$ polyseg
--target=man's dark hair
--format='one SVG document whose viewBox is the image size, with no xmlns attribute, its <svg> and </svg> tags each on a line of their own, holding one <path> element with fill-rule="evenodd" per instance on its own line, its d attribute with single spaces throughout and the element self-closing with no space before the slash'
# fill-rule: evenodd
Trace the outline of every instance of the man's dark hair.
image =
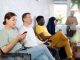
<svg viewBox="0 0 80 60">
<path fill-rule="evenodd" d="M 26 16 L 27 15 L 32 13 L 24 13 L 22 16 L 22 22 L 23 20 Z"/>
<path fill-rule="evenodd" d="M 38 16 L 36 19 L 37 22 L 41 21 L 39 20 L 45 17 L 41 16 Z"/>
</svg>

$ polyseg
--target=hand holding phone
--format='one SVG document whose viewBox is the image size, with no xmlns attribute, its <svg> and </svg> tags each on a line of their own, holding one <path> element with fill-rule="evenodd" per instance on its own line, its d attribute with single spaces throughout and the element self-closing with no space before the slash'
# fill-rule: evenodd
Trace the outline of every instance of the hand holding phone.
<svg viewBox="0 0 80 60">
<path fill-rule="evenodd" d="M 26 31 L 21 34 L 26 34 L 28 32 Z"/>
</svg>

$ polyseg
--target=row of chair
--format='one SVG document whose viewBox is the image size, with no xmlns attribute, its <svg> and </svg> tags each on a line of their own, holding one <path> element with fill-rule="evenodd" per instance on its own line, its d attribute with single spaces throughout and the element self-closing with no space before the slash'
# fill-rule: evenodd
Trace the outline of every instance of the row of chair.
<svg viewBox="0 0 80 60">
<path fill-rule="evenodd" d="M 4 54 L 0 48 L 0 60 L 31 60 L 31 54 L 23 53 L 10 53 Z"/>
</svg>

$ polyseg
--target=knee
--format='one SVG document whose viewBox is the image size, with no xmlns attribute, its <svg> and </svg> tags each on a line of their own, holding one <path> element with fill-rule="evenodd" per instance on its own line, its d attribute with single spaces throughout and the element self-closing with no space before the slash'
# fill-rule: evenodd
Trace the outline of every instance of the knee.
<svg viewBox="0 0 80 60">
<path fill-rule="evenodd" d="M 63 32 L 60 31 L 56 33 L 57 35 L 62 36 L 64 35 Z"/>
<path fill-rule="evenodd" d="M 63 33 L 60 31 L 56 33 L 61 34 Z"/>
</svg>

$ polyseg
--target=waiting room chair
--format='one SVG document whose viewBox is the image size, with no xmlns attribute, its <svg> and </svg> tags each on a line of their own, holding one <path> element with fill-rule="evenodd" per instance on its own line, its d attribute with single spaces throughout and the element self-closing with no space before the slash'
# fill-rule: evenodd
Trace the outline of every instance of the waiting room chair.
<svg viewBox="0 0 80 60">
<path fill-rule="evenodd" d="M 0 60 L 31 60 L 31 54 L 23 53 L 10 53 L 4 54 L 0 48 Z"/>
</svg>

